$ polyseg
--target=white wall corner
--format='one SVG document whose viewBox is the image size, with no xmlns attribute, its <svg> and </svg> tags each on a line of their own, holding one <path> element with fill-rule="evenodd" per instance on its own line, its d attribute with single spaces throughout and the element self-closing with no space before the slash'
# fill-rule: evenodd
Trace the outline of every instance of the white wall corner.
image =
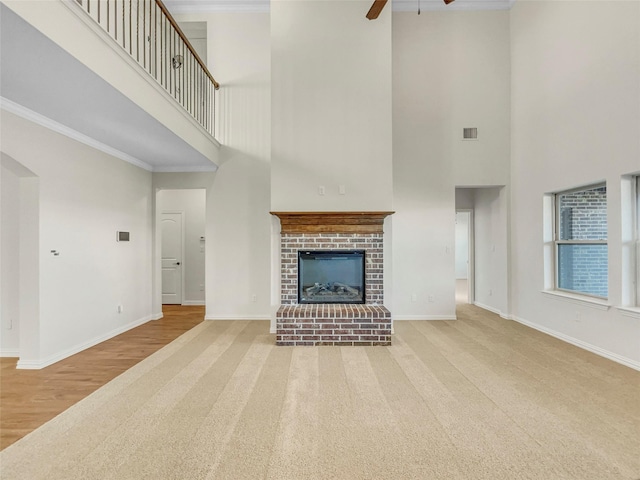
<svg viewBox="0 0 640 480">
<path fill-rule="evenodd" d="M 502 318 L 508 320 L 513 320 L 513 316 L 512 315 L 507 313 L 503 313 L 500 309 L 489 306 L 480 302 L 475 301 L 474 304 L 476 306 L 483 309 L 498 315 Z"/>
</svg>

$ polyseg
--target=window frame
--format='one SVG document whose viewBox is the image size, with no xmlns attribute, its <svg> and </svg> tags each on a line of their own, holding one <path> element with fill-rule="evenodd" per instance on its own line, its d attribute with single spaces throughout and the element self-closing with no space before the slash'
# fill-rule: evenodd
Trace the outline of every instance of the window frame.
<svg viewBox="0 0 640 480">
<path fill-rule="evenodd" d="M 592 190 L 604 187 L 607 192 L 606 180 L 605 181 L 556 192 L 553 193 L 553 221 L 552 225 L 553 231 L 552 236 L 553 240 L 554 258 L 554 290 L 560 292 L 572 295 L 582 296 L 599 300 L 609 300 L 609 283 L 607 278 L 607 296 L 602 296 L 577 290 L 572 290 L 560 287 L 559 255 L 561 245 L 608 245 L 608 235 L 609 223 L 607 217 L 607 238 L 603 240 L 560 240 L 560 223 L 561 219 L 560 210 L 560 196 L 583 191 Z M 608 251 L 607 253 L 607 277 L 609 273 Z"/>
<path fill-rule="evenodd" d="M 634 248 L 635 263 L 635 275 L 633 276 L 635 283 L 635 288 L 634 290 L 635 296 L 633 304 L 640 309 L 640 174 L 636 174 L 632 183 L 632 192 L 633 196 L 632 209 L 632 227 L 634 236 L 635 250 Z"/>
</svg>

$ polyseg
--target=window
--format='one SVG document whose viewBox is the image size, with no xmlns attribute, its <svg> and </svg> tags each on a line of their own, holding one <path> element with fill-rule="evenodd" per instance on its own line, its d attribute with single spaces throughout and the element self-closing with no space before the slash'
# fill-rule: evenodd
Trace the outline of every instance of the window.
<svg viewBox="0 0 640 480">
<path fill-rule="evenodd" d="M 607 206 L 606 185 L 600 184 L 557 193 L 554 195 L 555 203 L 554 241 L 555 249 L 555 289 L 602 298 L 608 298 L 608 257 L 607 234 Z"/>
<path fill-rule="evenodd" d="M 622 286 L 620 307 L 624 310 L 629 309 L 640 314 L 640 186 L 640 175 L 635 174 L 623 175 L 621 179 L 621 260 Z"/>
</svg>

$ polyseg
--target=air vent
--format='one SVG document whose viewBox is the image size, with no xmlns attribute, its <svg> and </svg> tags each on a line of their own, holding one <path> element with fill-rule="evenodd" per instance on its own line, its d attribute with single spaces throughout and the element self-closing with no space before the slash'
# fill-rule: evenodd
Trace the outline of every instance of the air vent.
<svg viewBox="0 0 640 480">
<path fill-rule="evenodd" d="M 478 139 L 478 135 L 477 128 L 475 127 L 466 127 L 468 128 L 463 128 L 463 139 L 466 140 L 476 140 Z"/>
<path fill-rule="evenodd" d="M 126 242 L 130 241 L 130 232 L 120 231 L 117 232 L 116 240 L 119 242 Z"/>
</svg>

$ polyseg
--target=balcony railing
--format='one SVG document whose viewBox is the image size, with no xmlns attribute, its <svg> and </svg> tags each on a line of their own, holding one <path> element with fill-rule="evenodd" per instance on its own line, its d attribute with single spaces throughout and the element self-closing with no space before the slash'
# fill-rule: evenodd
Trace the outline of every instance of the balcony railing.
<svg viewBox="0 0 640 480">
<path fill-rule="evenodd" d="M 220 87 L 161 0 L 75 0 L 78 5 L 98 24 L 172 96 L 186 109 L 193 118 L 213 136 L 215 127 L 215 91 Z"/>
</svg>

